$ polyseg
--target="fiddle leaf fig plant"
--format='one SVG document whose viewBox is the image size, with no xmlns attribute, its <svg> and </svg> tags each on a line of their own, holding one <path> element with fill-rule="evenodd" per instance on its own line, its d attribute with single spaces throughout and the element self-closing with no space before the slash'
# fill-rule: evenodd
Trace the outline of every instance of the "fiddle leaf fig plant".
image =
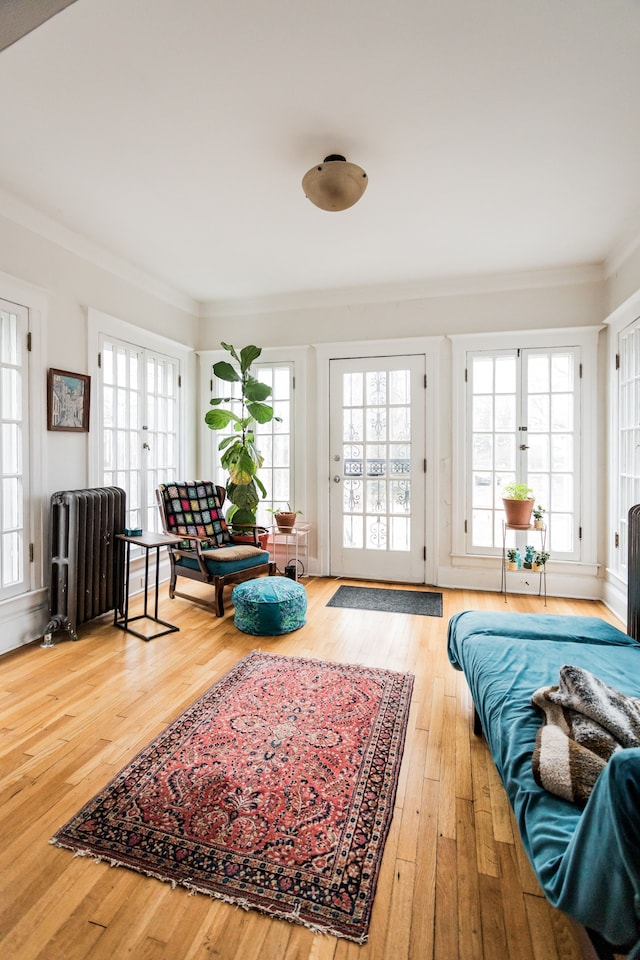
<svg viewBox="0 0 640 960">
<path fill-rule="evenodd" d="M 244 346 L 238 353 L 233 345 L 222 342 L 221 346 L 230 354 L 235 363 L 224 360 L 213 364 L 213 373 L 217 378 L 226 382 L 239 384 L 239 396 L 214 397 L 209 401 L 212 408 L 205 415 L 205 421 L 211 430 L 222 430 L 232 424 L 234 433 L 221 439 L 218 448 L 221 453 L 221 465 L 229 474 L 226 486 L 227 496 L 231 504 L 227 517 L 228 521 L 240 525 L 255 525 L 257 508 L 261 496 L 266 498 L 267 492 L 257 473 L 265 460 L 255 445 L 255 423 L 263 424 L 281 418 L 275 417 L 273 407 L 265 402 L 271 395 L 271 387 L 257 379 L 251 372 L 252 365 L 261 354 L 262 349 L 254 345 Z"/>
</svg>

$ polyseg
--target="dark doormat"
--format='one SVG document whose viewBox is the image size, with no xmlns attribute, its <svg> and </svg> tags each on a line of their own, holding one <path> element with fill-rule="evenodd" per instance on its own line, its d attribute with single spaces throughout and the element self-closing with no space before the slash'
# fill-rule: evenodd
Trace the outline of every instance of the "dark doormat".
<svg viewBox="0 0 640 960">
<path fill-rule="evenodd" d="M 442 617 L 442 593 L 434 592 L 352 586 L 341 585 L 328 602 L 327 606 L 359 609 L 438 617 Z"/>
</svg>

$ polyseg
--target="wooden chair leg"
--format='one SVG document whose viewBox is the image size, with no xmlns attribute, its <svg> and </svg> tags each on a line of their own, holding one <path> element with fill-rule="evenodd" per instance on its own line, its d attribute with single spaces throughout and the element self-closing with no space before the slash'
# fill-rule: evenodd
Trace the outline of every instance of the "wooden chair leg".
<svg viewBox="0 0 640 960">
<path fill-rule="evenodd" d="M 216 617 L 223 617 L 224 613 L 223 598 L 224 582 L 222 579 L 216 580 L 215 591 Z"/>
</svg>

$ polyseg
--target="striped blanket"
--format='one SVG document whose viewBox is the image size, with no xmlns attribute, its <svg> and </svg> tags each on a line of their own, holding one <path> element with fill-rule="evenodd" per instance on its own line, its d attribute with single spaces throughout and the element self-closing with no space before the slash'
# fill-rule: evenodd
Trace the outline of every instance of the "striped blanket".
<svg viewBox="0 0 640 960">
<path fill-rule="evenodd" d="M 561 668 L 558 686 L 541 687 L 532 695 L 532 703 L 542 714 L 542 724 L 537 734 L 532 763 L 534 777 L 537 783 L 550 792 L 584 807 L 600 773 L 613 753 L 625 747 L 640 746 L 640 699 L 625 696 L 605 684 L 588 671 L 576 666 L 566 665 Z"/>
</svg>

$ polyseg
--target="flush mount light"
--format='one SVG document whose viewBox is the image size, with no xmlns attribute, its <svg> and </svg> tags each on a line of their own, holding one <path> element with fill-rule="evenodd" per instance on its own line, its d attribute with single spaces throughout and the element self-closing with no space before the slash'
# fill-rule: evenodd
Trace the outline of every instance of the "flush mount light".
<svg viewBox="0 0 640 960">
<path fill-rule="evenodd" d="M 324 162 L 310 169 L 303 177 L 302 184 L 305 195 L 318 207 L 327 211 L 341 211 L 353 206 L 362 196 L 366 188 L 368 180 L 366 172 L 356 164 L 347 161 L 343 155 L 331 154 L 325 158 Z"/>
</svg>

